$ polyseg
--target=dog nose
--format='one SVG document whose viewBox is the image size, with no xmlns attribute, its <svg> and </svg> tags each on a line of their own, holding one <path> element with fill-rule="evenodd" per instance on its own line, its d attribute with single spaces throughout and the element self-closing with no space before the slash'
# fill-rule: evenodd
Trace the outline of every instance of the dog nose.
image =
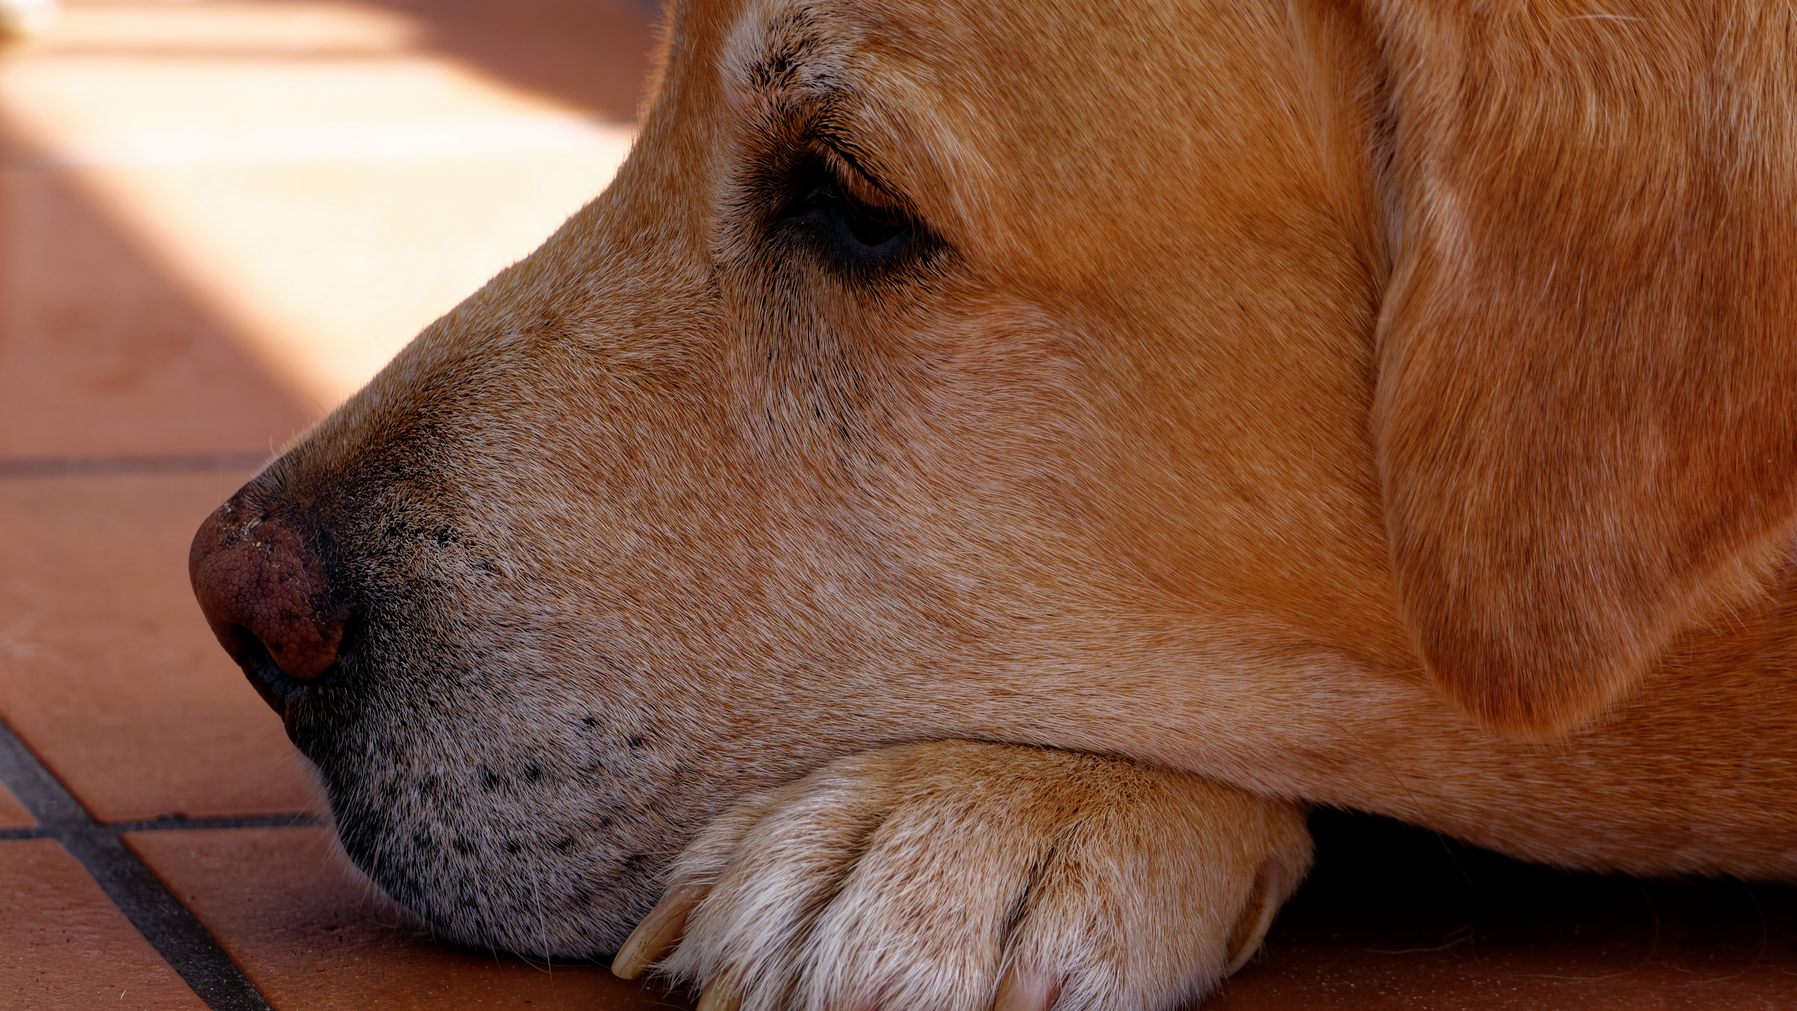
<svg viewBox="0 0 1797 1011">
<path fill-rule="evenodd" d="M 195 595 L 216 638 L 273 705 L 281 675 L 303 682 L 316 681 L 335 664 L 351 610 L 330 578 L 324 560 L 299 525 L 255 504 L 245 489 L 213 513 L 195 535 L 188 564 Z"/>
</svg>

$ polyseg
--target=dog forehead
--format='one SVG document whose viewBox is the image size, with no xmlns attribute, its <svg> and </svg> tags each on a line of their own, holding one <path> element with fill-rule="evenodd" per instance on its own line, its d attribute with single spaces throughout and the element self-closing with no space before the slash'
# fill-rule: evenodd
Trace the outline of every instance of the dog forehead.
<svg viewBox="0 0 1797 1011">
<path fill-rule="evenodd" d="M 725 100 L 734 108 L 741 111 L 773 92 L 815 94 L 844 84 L 845 58 L 853 40 L 836 20 L 806 0 L 749 0 L 741 9 L 720 50 L 718 65 Z"/>
<path fill-rule="evenodd" d="M 953 4 L 921 4 L 892 0 L 862 0 L 848 3 L 813 0 L 746 0 L 729 20 L 718 60 L 726 100 L 741 108 L 766 95 L 817 96 L 847 88 L 869 73 L 933 76 L 931 63 L 966 49 L 970 40 L 951 29 Z"/>
</svg>

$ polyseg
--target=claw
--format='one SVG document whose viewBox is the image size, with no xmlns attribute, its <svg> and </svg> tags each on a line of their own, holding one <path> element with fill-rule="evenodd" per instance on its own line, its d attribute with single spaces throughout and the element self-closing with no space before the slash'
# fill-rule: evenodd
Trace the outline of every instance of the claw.
<svg viewBox="0 0 1797 1011">
<path fill-rule="evenodd" d="M 727 981 L 721 981 L 711 985 L 702 993 L 694 1011 L 739 1011 L 742 1005 L 742 999 L 734 985 Z"/>
<path fill-rule="evenodd" d="M 993 1011 L 1048 1011 L 1059 998 L 1060 982 L 1052 975 L 1036 970 L 1021 972 L 1013 965 L 1001 979 L 993 1005 Z"/>
<path fill-rule="evenodd" d="M 1270 857 L 1261 866 L 1253 883 L 1248 905 L 1240 916 L 1228 940 L 1229 961 L 1223 975 L 1233 974 L 1248 962 L 1259 948 L 1278 909 L 1303 874 L 1302 866 L 1295 870 L 1279 857 Z"/>
<path fill-rule="evenodd" d="M 634 979 L 667 954 L 678 944 L 691 912 L 710 890 L 705 886 L 688 884 L 672 889 L 647 915 L 618 949 L 611 967 L 614 974 L 622 979 Z"/>
</svg>

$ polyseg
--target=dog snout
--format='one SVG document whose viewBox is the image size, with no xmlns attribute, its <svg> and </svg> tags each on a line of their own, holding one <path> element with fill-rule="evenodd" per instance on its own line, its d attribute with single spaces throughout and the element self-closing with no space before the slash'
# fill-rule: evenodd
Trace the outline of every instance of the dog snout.
<svg viewBox="0 0 1797 1011">
<path fill-rule="evenodd" d="M 213 632 L 229 655 L 242 667 L 263 698 L 280 712 L 284 698 L 300 685 L 319 682 L 336 665 L 353 609 L 339 582 L 333 579 L 318 536 L 297 510 L 267 503 L 254 482 L 217 509 L 201 526 L 191 546 L 189 564 L 194 593 Z"/>
</svg>

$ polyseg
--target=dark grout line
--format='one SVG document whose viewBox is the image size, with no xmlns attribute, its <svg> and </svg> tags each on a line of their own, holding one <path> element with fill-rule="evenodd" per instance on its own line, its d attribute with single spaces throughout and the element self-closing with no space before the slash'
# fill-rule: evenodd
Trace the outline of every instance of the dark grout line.
<svg viewBox="0 0 1797 1011">
<path fill-rule="evenodd" d="M 192 817 L 184 815 L 173 815 L 152 819 L 133 821 L 104 823 L 104 827 L 115 834 L 179 830 L 262 828 L 316 827 L 325 824 L 323 819 L 311 813 L 293 812 L 264 815 L 205 817 Z"/>
<path fill-rule="evenodd" d="M 172 815 L 154 819 L 100 823 L 103 829 L 118 836 L 127 833 L 190 830 L 226 830 L 230 829 L 314 827 L 326 824 L 323 818 L 309 813 L 295 812 L 280 814 L 244 816 L 194 817 L 182 815 Z M 0 829 L 0 841 L 51 837 L 51 833 L 42 826 Z"/>
<path fill-rule="evenodd" d="M 147 475 L 212 473 L 260 468 L 276 454 L 264 451 L 170 454 L 136 456 L 57 457 L 50 458 L 0 459 L 0 479 L 108 475 Z"/>
<path fill-rule="evenodd" d="M 0 718 L 0 778 L 40 822 L 37 838 L 54 838 L 83 865 L 117 907 L 213 1011 L 272 1011 L 270 1004 L 200 922 L 121 841 L 118 828 L 98 823 L 23 743 L 4 720 Z"/>
</svg>

